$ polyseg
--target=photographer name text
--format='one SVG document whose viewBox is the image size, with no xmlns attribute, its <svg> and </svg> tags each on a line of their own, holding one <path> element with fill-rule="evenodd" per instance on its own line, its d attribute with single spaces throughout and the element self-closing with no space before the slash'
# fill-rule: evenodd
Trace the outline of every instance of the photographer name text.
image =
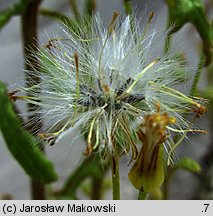
<svg viewBox="0 0 213 216">
<path fill-rule="evenodd" d="M 23 204 L 20 206 L 19 204 L 18 208 L 15 204 L 11 205 L 6 205 L 6 203 L 3 207 L 3 212 L 4 214 L 13 213 L 11 214 L 20 213 L 84 213 L 88 212 L 97 213 L 112 213 L 116 212 L 116 206 L 115 204 L 99 205 L 93 205 L 77 204 L 73 203 L 75 204 L 59 205 L 52 205 L 48 204 L 44 205 L 27 205 Z"/>
</svg>

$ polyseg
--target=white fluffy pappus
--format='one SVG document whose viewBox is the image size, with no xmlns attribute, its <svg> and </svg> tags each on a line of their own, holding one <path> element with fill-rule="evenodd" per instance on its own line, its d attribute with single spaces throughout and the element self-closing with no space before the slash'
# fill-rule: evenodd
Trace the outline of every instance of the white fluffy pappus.
<svg viewBox="0 0 213 216">
<path fill-rule="evenodd" d="M 202 100 L 198 98 L 194 99 L 185 95 L 179 91 L 175 90 L 175 86 L 184 79 L 185 63 L 176 53 L 164 53 L 162 49 L 167 34 L 159 30 L 151 24 L 150 18 L 144 28 L 139 27 L 141 23 L 129 16 L 119 18 L 116 12 L 108 26 L 103 25 L 100 16 L 96 15 L 93 19 L 73 28 L 65 25 L 63 29 L 64 37 L 50 39 L 48 44 L 40 49 L 35 55 L 39 63 L 39 71 L 34 70 L 41 80 L 39 84 L 32 83 L 31 87 L 20 89 L 27 94 L 24 98 L 28 103 L 37 105 L 38 109 L 26 114 L 40 116 L 44 124 L 43 132 L 38 134 L 51 144 L 59 142 L 62 137 L 78 129 L 85 141 L 86 147 L 85 151 L 88 156 L 93 152 L 98 152 L 104 157 L 108 155 L 132 153 L 132 160 L 137 158 L 137 144 L 138 140 L 137 133 L 137 127 L 143 122 L 146 115 L 158 111 L 164 112 L 176 120 L 175 124 L 167 127 L 168 138 L 164 143 L 167 152 L 176 145 L 172 140 L 172 133 L 177 133 L 183 136 L 186 131 L 193 131 L 193 125 L 182 116 L 186 113 L 202 114 L 206 109 L 200 104 Z M 31 121 L 38 121 L 37 117 Z M 29 77 L 32 71 L 28 71 Z"/>
</svg>

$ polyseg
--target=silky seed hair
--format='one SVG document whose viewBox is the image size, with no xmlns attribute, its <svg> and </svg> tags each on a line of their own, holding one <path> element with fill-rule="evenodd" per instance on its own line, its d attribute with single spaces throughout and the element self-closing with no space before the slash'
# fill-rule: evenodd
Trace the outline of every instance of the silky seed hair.
<svg viewBox="0 0 213 216">
<path fill-rule="evenodd" d="M 199 98 L 192 98 L 175 89 L 176 85 L 183 81 L 186 63 L 182 58 L 178 57 L 180 53 L 164 53 L 162 48 L 168 33 L 158 29 L 154 24 L 154 13 L 151 13 L 144 28 L 141 27 L 141 21 L 137 21 L 136 17 L 130 16 L 122 16 L 114 12 L 111 22 L 106 26 L 102 23 L 100 15 L 96 15 L 80 24 L 76 23 L 74 27 L 67 24 L 63 25 L 63 36 L 49 39 L 48 43 L 42 46 L 36 53 L 32 54 L 38 60 L 40 70 L 28 71 L 29 77 L 32 72 L 42 80 L 39 84 L 32 83 L 31 87 L 18 89 L 25 94 L 22 98 L 28 103 L 37 105 L 38 109 L 25 114 L 29 116 L 37 116 L 30 121 L 37 121 L 42 120 L 44 124 L 42 131 L 36 134 L 50 145 L 56 144 L 65 136 L 78 129 L 85 142 L 85 154 L 89 156 L 92 152 L 99 153 L 103 158 L 115 154 L 122 155 L 131 152 L 131 160 L 136 159 L 138 154 L 137 146 L 138 140 L 137 134 L 138 128 L 143 122 L 146 115 L 160 110 L 175 119 L 175 124 L 168 125 L 167 130 L 168 136 L 164 143 L 165 149 L 169 156 L 170 162 L 176 145 L 173 140 L 173 135 L 177 134 L 181 137 L 185 137 L 188 132 L 195 131 L 194 125 L 184 118 L 189 113 L 197 117 L 205 112 L 205 107 L 201 105 L 206 102 Z"/>
</svg>

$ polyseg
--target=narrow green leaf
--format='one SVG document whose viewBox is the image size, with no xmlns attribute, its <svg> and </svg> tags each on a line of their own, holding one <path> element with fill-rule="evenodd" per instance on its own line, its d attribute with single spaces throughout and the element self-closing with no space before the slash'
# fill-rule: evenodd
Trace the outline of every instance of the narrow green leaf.
<svg viewBox="0 0 213 216">
<path fill-rule="evenodd" d="M 57 175 L 51 162 L 44 155 L 36 144 L 36 139 L 24 129 L 21 127 L 21 123 L 19 119 L 14 112 L 12 104 L 8 98 L 5 85 L 0 82 L 0 130 L 1 130 L 7 145 L 7 146 L 12 154 L 22 167 L 28 175 L 37 180 L 47 183 L 53 182 L 53 181 L 57 180 Z"/>
<path fill-rule="evenodd" d="M 180 160 L 175 166 L 175 168 L 181 168 L 191 172 L 195 172 L 196 173 L 201 171 L 201 168 L 199 164 L 194 160 L 190 158 L 184 158 Z"/>
</svg>

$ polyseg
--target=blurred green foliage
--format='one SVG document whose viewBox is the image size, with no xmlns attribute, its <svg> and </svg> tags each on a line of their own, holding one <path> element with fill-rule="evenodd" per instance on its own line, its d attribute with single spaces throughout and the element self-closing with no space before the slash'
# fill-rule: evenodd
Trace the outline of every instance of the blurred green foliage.
<svg viewBox="0 0 213 216">
<path fill-rule="evenodd" d="M 1 100 L 0 107 L 0 128 L 2 132 L 8 148 L 13 156 L 19 163 L 28 175 L 37 180 L 41 181 L 45 183 L 49 183 L 57 180 L 57 175 L 55 172 L 53 165 L 39 149 L 37 140 L 28 132 L 21 126 L 21 121 L 14 112 L 12 103 L 10 101 L 7 94 L 5 85 L 0 82 L 0 102 Z"/>
<path fill-rule="evenodd" d="M 203 53 L 205 54 L 206 58 L 206 65 L 208 65 L 212 62 L 213 54 L 213 28 L 208 20 L 207 15 L 205 14 L 203 1 L 199 0 L 165 0 L 168 6 L 169 12 L 168 27 L 173 26 L 171 33 L 177 32 L 181 28 L 187 23 L 191 23 L 192 24 L 196 27 L 197 31 L 202 39 L 203 43 Z"/>
<path fill-rule="evenodd" d="M 29 3 L 33 1 L 31 0 L 20 0 L 19 2 L 12 5 L 5 9 L 6 10 L 0 11 L 0 30 L 5 26 L 10 19 L 11 17 L 15 15 L 19 15 L 23 14 L 26 10 Z"/>
</svg>

